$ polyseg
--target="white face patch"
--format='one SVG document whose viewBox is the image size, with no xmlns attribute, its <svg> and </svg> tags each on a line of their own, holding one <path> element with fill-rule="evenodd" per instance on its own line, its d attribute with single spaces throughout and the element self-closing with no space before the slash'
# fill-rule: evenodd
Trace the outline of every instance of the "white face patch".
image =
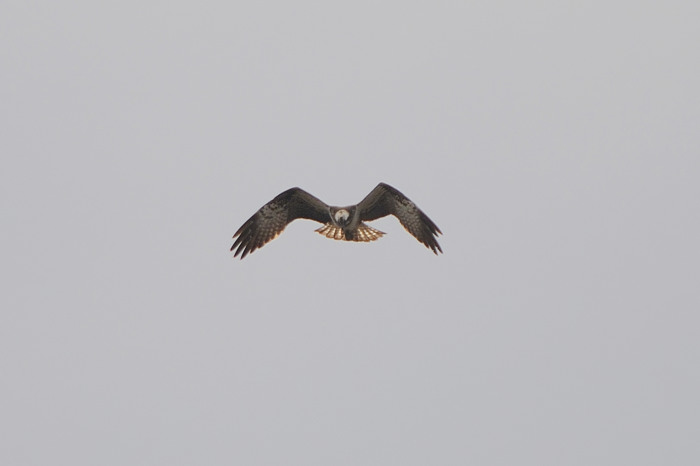
<svg viewBox="0 0 700 466">
<path fill-rule="evenodd" d="M 334 217 L 336 222 L 340 222 L 342 218 L 343 222 L 349 218 L 349 213 L 346 209 L 341 209 L 336 212 Z"/>
</svg>

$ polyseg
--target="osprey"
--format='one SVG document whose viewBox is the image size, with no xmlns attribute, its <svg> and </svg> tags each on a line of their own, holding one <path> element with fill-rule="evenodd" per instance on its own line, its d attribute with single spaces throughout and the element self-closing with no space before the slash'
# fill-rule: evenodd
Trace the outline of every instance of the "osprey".
<svg viewBox="0 0 700 466">
<path fill-rule="evenodd" d="M 261 208 L 239 228 L 233 237 L 235 241 L 230 250 L 235 251 L 234 258 L 240 254 L 242 259 L 278 236 L 288 224 L 299 218 L 314 220 L 324 225 L 315 231 L 329 238 L 348 241 L 367 242 L 381 238 L 385 233 L 375 229 L 363 223 L 393 214 L 409 233 L 437 255 L 442 250 L 436 240 L 437 235 L 443 232 L 411 201 L 399 191 L 384 183 L 380 183 L 358 204 L 344 207 L 330 206 L 307 192 L 297 187 L 289 189 L 280 194 Z"/>
</svg>

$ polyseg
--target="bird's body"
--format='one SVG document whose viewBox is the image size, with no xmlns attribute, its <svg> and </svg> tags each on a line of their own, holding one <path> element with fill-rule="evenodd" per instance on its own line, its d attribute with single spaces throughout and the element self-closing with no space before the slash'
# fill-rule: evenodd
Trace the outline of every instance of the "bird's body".
<svg viewBox="0 0 700 466">
<path fill-rule="evenodd" d="M 394 188 L 384 183 L 380 183 L 358 204 L 344 207 L 330 206 L 300 188 L 292 188 L 285 191 L 266 204 L 238 229 L 234 237 L 235 241 L 230 251 L 235 251 L 234 258 L 240 254 L 242 259 L 279 235 L 290 222 L 299 218 L 309 219 L 324 224 L 316 231 L 327 237 L 338 240 L 366 242 L 378 239 L 386 234 L 365 224 L 364 221 L 369 221 L 389 215 L 395 215 L 408 232 L 436 254 L 442 251 L 435 238 L 441 231 L 415 204 Z"/>
</svg>

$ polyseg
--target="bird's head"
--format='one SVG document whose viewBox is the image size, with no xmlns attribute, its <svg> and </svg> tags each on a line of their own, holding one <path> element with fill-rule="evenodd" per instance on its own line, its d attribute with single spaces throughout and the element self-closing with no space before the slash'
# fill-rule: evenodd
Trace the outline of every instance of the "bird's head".
<svg viewBox="0 0 700 466">
<path fill-rule="evenodd" d="M 333 208 L 331 212 L 334 221 L 338 226 L 343 227 L 349 224 L 351 220 L 351 213 L 349 208 Z"/>
</svg>

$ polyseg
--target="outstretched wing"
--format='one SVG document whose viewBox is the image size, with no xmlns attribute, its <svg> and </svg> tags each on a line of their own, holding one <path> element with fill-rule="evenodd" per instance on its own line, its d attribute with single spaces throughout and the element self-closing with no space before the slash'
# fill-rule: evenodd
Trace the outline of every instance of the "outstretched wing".
<svg viewBox="0 0 700 466">
<path fill-rule="evenodd" d="M 384 183 L 379 183 L 357 206 L 361 221 L 371 221 L 389 215 L 395 215 L 407 231 L 437 255 L 438 251 L 443 252 L 436 240 L 436 236 L 442 233 L 432 220 L 419 209 L 416 205 L 400 192 L 394 188 Z"/>
<path fill-rule="evenodd" d="M 240 254 L 242 259 L 278 236 L 291 221 L 300 218 L 310 219 L 323 223 L 329 222 L 329 206 L 314 196 L 299 188 L 295 187 L 283 192 L 262 207 L 240 227 L 233 237 L 235 241 L 231 248 L 232 252 L 235 248 L 234 258 Z"/>
</svg>

